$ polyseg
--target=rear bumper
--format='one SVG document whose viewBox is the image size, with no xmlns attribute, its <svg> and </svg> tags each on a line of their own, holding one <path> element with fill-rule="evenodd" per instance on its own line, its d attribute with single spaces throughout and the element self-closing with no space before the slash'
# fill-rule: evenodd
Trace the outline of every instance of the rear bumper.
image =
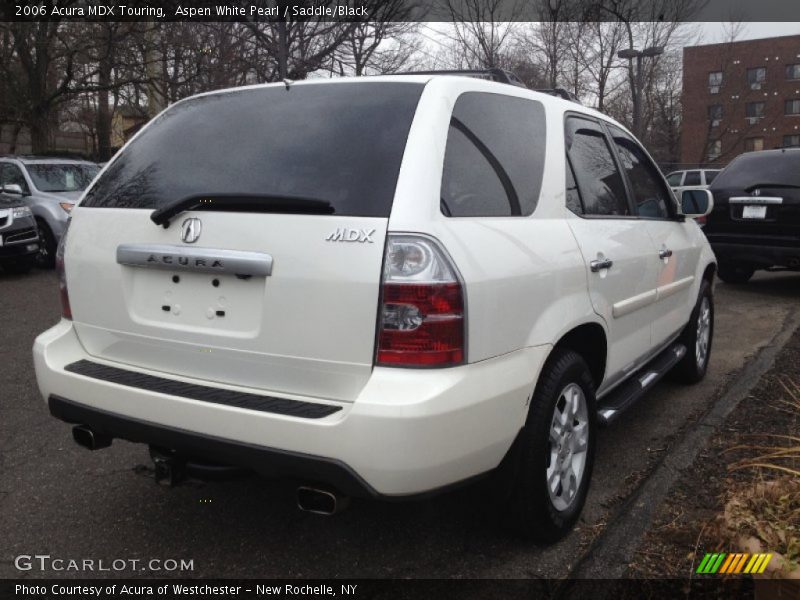
<svg viewBox="0 0 800 600">
<path fill-rule="evenodd" d="M 172 448 L 192 456 L 253 469 L 264 474 L 296 477 L 332 485 L 351 495 L 386 496 L 411 496 L 429 493 L 477 476 L 497 467 L 523 425 L 533 384 L 550 349 L 546 346 L 530 348 L 474 364 L 440 370 L 374 369 L 369 381 L 353 404 L 295 396 L 292 400 L 341 406 L 340 410 L 322 418 L 302 418 L 186 398 L 95 379 L 64 369 L 78 360 L 94 359 L 85 353 L 69 321 L 63 321 L 37 338 L 33 350 L 38 385 L 53 414 L 68 422 L 85 424 L 114 437 Z M 204 381 L 175 378 L 186 383 L 210 385 Z M 224 387 L 229 390 L 251 394 L 259 391 Z M 165 373 L 147 373 L 164 378 Z"/>
<path fill-rule="evenodd" d="M 711 240 L 712 249 L 720 262 L 748 263 L 760 268 L 768 268 L 773 266 L 794 267 L 800 267 L 800 246 L 780 246 L 753 244 L 718 243 Z"/>
</svg>

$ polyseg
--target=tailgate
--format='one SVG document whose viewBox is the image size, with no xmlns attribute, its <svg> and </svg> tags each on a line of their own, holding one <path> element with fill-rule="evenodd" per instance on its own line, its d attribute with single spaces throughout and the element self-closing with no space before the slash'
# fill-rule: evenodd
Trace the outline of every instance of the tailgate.
<svg viewBox="0 0 800 600">
<path fill-rule="evenodd" d="M 366 382 L 372 369 L 386 219 L 307 215 L 251 214 L 243 227 L 240 214 L 198 212 L 182 214 L 178 221 L 193 217 L 201 219 L 202 234 L 196 245 L 181 244 L 179 227 L 157 228 L 149 218 L 150 211 L 76 208 L 67 241 L 67 275 L 75 329 L 86 351 L 95 357 L 172 374 L 271 391 L 352 401 Z M 371 243 L 346 243 L 326 239 L 339 228 L 373 231 Z M 260 272 L 266 269 L 237 266 L 236 257 L 270 259 L 269 276 Z M 121 245 L 130 253 L 117 256 Z"/>
<path fill-rule="evenodd" d="M 331 82 L 321 81 L 251 87 L 203 95 L 174 104 L 145 127 L 104 170 L 74 211 L 65 254 L 66 274 L 75 326 L 81 342 L 91 355 L 124 364 L 222 384 L 249 386 L 263 391 L 352 401 L 369 378 L 373 363 L 384 241 L 406 142 L 423 87 L 420 83 L 367 81 Z"/>
<path fill-rule="evenodd" d="M 755 243 L 763 243 L 762 236 L 776 237 L 776 245 L 781 245 L 780 240 L 784 238 L 788 241 L 794 240 L 795 245 L 800 239 L 800 189 L 794 188 L 763 186 L 752 190 L 734 189 L 719 189 L 714 191 L 715 208 L 709 217 L 705 230 L 708 235 L 715 236 L 718 241 L 730 237 L 730 242 L 747 243 L 751 236 Z"/>
</svg>

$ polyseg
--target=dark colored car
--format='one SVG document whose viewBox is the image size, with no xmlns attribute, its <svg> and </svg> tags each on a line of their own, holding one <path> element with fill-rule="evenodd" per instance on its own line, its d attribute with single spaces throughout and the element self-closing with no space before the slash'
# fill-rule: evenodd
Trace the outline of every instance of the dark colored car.
<svg viewBox="0 0 800 600">
<path fill-rule="evenodd" d="M 18 197 L 4 194 L 0 194 L 0 265 L 4 270 L 16 273 L 23 273 L 29 271 L 35 264 L 39 249 L 39 235 L 32 212 Z"/>
<path fill-rule="evenodd" d="M 742 154 L 732 161 L 717 177 L 710 188 L 714 197 L 714 210 L 708 217 L 704 230 L 719 261 L 718 274 L 723 281 L 730 283 L 746 283 L 757 269 L 800 271 L 800 149 L 779 149 Z"/>
</svg>

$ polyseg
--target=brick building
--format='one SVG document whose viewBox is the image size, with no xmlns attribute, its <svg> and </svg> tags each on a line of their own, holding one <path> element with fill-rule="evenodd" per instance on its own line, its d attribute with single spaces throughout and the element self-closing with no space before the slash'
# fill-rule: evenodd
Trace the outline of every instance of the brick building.
<svg viewBox="0 0 800 600">
<path fill-rule="evenodd" d="M 742 152 L 800 145 L 800 35 L 687 47 L 683 50 L 683 115 L 681 141 L 681 162 L 690 165 L 725 165 Z"/>
</svg>

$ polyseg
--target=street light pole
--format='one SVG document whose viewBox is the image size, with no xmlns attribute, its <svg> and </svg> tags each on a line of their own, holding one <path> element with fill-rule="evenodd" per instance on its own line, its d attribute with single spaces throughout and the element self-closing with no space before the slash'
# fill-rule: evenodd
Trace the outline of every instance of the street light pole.
<svg viewBox="0 0 800 600">
<path fill-rule="evenodd" d="M 631 62 L 635 57 L 636 61 L 636 66 L 635 73 L 629 78 L 632 88 L 633 110 L 632 128 L 635 136 L 639 139 L 643 133 L 642 129 L 641 118 L 642 93 L 644 84 L 643 77 L 643 61 L 644 57 L 654 57 L 664 53 L 664 48 L 660 46 L 652 46 L 639 51 L 632 48 L 620 50 L 617 54 L 619 58 L 627 59 Z"/>
</svg>

